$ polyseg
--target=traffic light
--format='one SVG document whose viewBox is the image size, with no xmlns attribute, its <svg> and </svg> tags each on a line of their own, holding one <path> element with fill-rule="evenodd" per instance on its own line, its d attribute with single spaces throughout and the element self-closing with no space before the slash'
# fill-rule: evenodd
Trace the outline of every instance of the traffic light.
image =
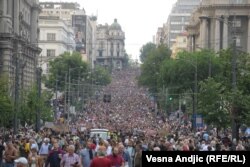
<svg viewBox="0 0 250 167">
<path fill-rule="evenodd" d="M 105 103 L 110 103 L 111 101 L 111 94 L 104 94 L 103 101 Z"/>
<path fill-rule="evenodd" d="M 172 101 L 174 99 L 171 97 L 169 97 L 169 101 Z"/>
</svg>

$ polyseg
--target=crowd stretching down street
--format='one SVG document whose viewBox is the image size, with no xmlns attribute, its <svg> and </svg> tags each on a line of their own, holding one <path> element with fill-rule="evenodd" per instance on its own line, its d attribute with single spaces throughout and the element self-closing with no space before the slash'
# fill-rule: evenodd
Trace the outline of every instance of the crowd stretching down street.
<svg viewBox="0 0 250 167">
<path fill-rule="evenodd" d="M 86 110 L 78 116 L 77 120 L 70 123 L 70 131 L 65 133 L 57 132 L 47 128 L 42 128 L 40 132 L 36 133 L 32 129 L 26 128 L 20 129 L 18 134 L 12 134 L 10 130 L 6 135 L 1 134 L 0 147 L 0 166 L 8 167 L 12 167 L 16 164 L 19 166 L 44 167 L 119 167 L 123 166 L 128 167 L 142 167 L 141 161 L 142 151 L 213 151 L 250 150 L 250 139 L 242 134 L 239 141 L 232 139 L 230 130 L 216 131 L 216 128 L 209 128 L 197 129 L 195 132 L 191 130 L 191 121 L 183 121 L 184 117 L 170 119 L 161 111 L 152 111 L 152 103 L 146 89 L 138 86 L 136 78 L 139 74 L 139 69 L 127 69 L 113 72 L 112 77 L 112 83 L 101 90 L 101 94 L 98 98 L 90 100 L 86 106 Z M 104 140 L 97 136 L 89 137 L 89 131 L 94 128 L 101 129 L 108 129 L 110 132 L 110 139 Z M 104 102 L 102 98 L 104 94 L 111 94 L 111 102 Z"/>
</svg>

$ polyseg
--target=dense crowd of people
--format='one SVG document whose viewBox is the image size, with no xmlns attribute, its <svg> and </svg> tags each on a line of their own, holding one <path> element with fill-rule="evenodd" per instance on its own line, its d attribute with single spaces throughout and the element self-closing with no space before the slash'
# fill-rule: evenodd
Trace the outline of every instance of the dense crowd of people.
<svg viewBox="0 0 250 167">
<path fill-rule="evenodd" d="M 156 110 L 152 113 L 152 102 L 149 97 L 146 89 L 138 87 L 136 80 L 139 71 L 134 69 L 113 72 L 112 83 L 106 87 L 101 92 L 101 97 L 105 94 L 111 94 L 111 102 L 104 102 L 101 98 L 89 101 L 86 107 L 86 111 L 78 117 L 77 121 L 70 123 L 70 132 L 56 132 L 48 128 L 43 128 L 40 132 L 36 133 L 32 129 L 26 128 L 20 129 L 18 134 L 7 133 L 8 135 L 4 136 L 2 135 L 0 141 L 0 166 L 8 167 L 12 167 L 16 164 L 17 166 L 44 167 L 119 167 L 142 167 L 141 161 L 142 151 L 226 151 L 237 150 L 241 151 L 250 149 L 250 138 L 242 133 L 239 142 L 232 138 L 230 130 L 226 129 L 219 131 L 215 128 L 203 128 L 193 132 L 191 126 L 191 122 L 187 120 L 184 121 L 184 117 L 176 117 L 169 119 L 160 111 Z M 89 137 L 89 130 L 93 128 L 105 128 L 111 131 L 110 138 L 105 140 L 97 136 Z"/>
</svg>

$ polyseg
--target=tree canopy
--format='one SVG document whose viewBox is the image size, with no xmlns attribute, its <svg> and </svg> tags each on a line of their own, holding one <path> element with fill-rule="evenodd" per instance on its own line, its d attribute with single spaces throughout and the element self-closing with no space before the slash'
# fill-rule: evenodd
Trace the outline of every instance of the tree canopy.
<svg viewBox="0 0 250 167">
<path fill-rule="evenodd" d="M 150 42 L 142 46 L 142 48 L 140 50 L 140 61 L 143 63 L 147 58 L 150 54 L 150 53 L 156 49 L 156 45 L 153 43 Z"/>
<path fill-rule="evenodd" d="M 145 86 L 161 95 L 164 103 L 169 103 L 178 105 L 182 100 L 187 100 L 187 107 L 190 111 L 194 98 L 195 74 L 197 68 L 198 104 L 198 113 L 202 114 L 206 123 L 219 127 L 228 127 L 233 119 L 240 125 L 245 124 L 248 126 L 250 125 L 250 75 L 250 58 L 249 54 L 238 52 L 237 55 L 237 67 L 236 71 L 237 77 L 237 87 L 236 91 L 233 91 L 232 86 L 232 58 L 233 54 L 232 49 L 222 50 L 218 53 L 207 50 L 203 50 L 195 52 L 188 52 L 184 51 L 178 53 L 176 58 L 170 58 L 170 52 L 163 52 L 158 48 L 149 51 L 145 54 L 146 56 L 141 67 L 141 75 L 139 78 L 139 84 Z M 236 112 L 232 114 L 232 107 L 236 106 Z M 164 87 L 167 89 L 167 93 L 165 93 Z M 165 107 L 167 105 L 161 105 L 161 107 Z M 167 108 L 161 108 L 165 110 Z"/>
<path fill-rule="evenodd" d="M 102 67 L 97 67 L 94 71 L 90 68 L 89 64 L 83 61 L 81 56 L 79 52 L 74 52 L 71 54 L 67 52 L 64 53 L 49 63 L 50 68 L 49 69 L 49 75 L 46 80 L 45 83 L 46 87 L 50 88 L 55 90 L 56 84 L 56 80 L 57 82 L 57 89 L 61 91 L 63 91 L 68 82 L 69 74 L 70 72 L 70 78 L 71 82 L 75 82 L 75 84 L 78 80 L 82 81 L 83 80 L 92 82 L 94 79 L 94 85 L 96 81 L 97 82 L 102 85 L 105 85 L 110 83 L 111 81 L 111 77 L 107 70 Z M 90 75 L 91 71 L 92 72 L 94 73 Z M 65 80 L 66 78 L 66 82 L 65 84 Z"/>
</svg>

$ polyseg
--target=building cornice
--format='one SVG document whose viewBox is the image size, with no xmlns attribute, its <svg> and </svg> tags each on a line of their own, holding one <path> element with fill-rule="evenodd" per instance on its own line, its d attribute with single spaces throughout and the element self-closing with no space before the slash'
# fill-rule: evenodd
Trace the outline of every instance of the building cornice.
<svg viewBox="0 0 250 167">
<path fill-rule="evenodd" d="M 69 31 L 63 26 L 45 26 L 39 25 L 40 30 L 44 28 L 45 29 L 59 29 L 59 28 L 64 30 L 66 33 L 69 33 L 74 35 L 73 29 L 70 29 L 73 31 Z"/>
<path fill-rule="evenodd" d="M 219 9 L 248 9 L 250 8 L 250 4 L 232 4 L 234 5 L 230 4 L 213 4 L 211 5 L 203 5 L 198 8 L 198 10 L 202 11 L 203 10 Z"/>
<path fill-rule="evenodd" d="M 39 40 L 39 44 L 61 44 L 67 46 L 73 46 L 76 44 L 72 43 L 68 43 L 64 41 L 60 40 L 52 41 L 43 40 Z"/>
</svg>

